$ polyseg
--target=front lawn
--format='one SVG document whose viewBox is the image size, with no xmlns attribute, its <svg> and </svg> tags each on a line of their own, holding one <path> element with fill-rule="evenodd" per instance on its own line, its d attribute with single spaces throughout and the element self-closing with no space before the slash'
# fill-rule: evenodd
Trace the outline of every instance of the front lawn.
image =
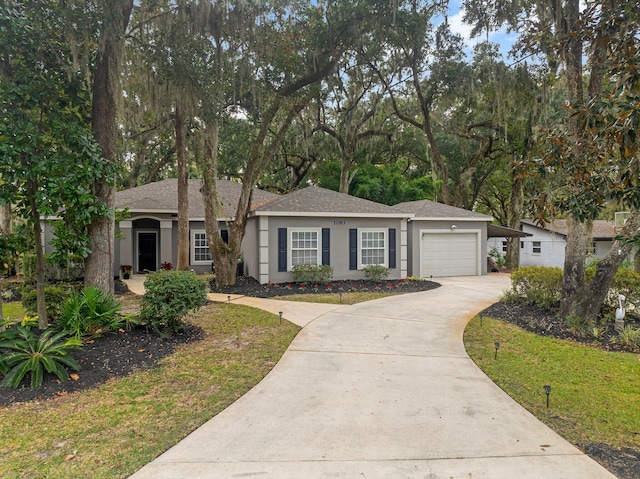
<svg viewBox="0 0 640 479">
<path fill-rule="evenodd" d="M 127 377 L 111 379 L 100 387 L 72 393 L 61 393 L 52 398 L 0 407 L 0 478 L 63 478 L 76 477 L 109 478 L 127 477 L 232 403 L 254 386 L 273 368 L 300 328 L 286 321 L 280 325 L 279 317 L 263 311 L 239 305 L 211 304 L 201 309 L 190 321 L 205 332 L 202 340 L 178 346 L 175 352 L 158 362 L 158 367 L 137 371 Z"/>
<path fill-rule="evenodd" d="M 561 435 L 593 456 L 621 478 L 640 478 L 640 356 L 632 353 L 608 351 L 570 341 L 540 335 L 525 331 L 510 323 L 488 317 L 476 317 L 467 326 L 464 337 L 465 345 L 470 356 L 483 371 L 510 396 Z M 550 408 L 546 408 L 544 385 L 552 386 L 549 398 Z M 500 343 L 496 358 L 495 341 Z"/>
</svg>

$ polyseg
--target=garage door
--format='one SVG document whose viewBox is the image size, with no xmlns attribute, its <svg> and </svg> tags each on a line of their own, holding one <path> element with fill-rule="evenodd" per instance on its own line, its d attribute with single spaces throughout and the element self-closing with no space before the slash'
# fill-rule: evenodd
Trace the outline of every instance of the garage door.
<svg viewBox="0 0 640 479">
<path fill-rule="evenodd" d="M 478 275 L 478 234 L 460 233 L 423 233 L 421 240 L 421 273 L 423 277 L 461 276 Z"/>
</svg>

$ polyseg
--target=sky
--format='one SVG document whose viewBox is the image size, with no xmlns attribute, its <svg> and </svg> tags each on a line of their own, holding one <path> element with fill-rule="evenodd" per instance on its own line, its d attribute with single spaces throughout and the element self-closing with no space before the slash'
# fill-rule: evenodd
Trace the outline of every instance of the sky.
<svg viewBox="0 0 640 479">
<path fill-rule="evenodd" d="M 460 35 L 465 39 L 468 46 L 467 54 L 471 55 L 474 45 L 485 40 L 484 36 L 471 39 L 470 35 L 472 27 L 464 23 L 462 19 L 465 13 L 461 9 L 461 0 L 450 0 L 449 5 L 449 16 L 448 21 L 452 31 Z M 489 41 L 500 44 L 500 51 L 504 59 L 507 63 L 509 52 L 516 39 L 516 34 L 507 34 L 504 27 L 500 32 L 489 34 Z"/>
</svg>

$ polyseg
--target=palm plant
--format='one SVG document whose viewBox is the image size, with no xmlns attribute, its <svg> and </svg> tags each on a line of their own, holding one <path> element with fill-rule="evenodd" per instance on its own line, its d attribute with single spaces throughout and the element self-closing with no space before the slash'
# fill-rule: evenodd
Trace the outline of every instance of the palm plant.
<svg viewBox="0 0 640 479">
<path fill-rule="evenodd" d="M 60 316 L 55 324 L 57 328 L 78 339 L 84 336 L 95 336 L 104 331 L 118 329 L 124 321 L 118 314 L 120 310 L 120 303 L 112 296 L 95 287 L 88 287 L 83 290 L 71 296 L 63 305 Z"/>
<path fill-rule="evenodd" d="M 68 355 L 70 349 L 79 349 L 82 345 L 81 340 L 68 338 L 64 333 L 48 329 L 38 335 L 26 327 L 18 325 L 8 329 L 0 334 L 0 349 L 6 350 L 0 354 L 0 372 L 5 370 L 6 374 L 0 383 L 0 385 L 17 388 L 27 373 L 31 373 L 31 388 L 39 388 L 42 384 L 44 372 L 56 374 L 61 381 L 70 378 L 65 366 L 79 371 L 80 366 L 74 358 Z"/>
</svg>

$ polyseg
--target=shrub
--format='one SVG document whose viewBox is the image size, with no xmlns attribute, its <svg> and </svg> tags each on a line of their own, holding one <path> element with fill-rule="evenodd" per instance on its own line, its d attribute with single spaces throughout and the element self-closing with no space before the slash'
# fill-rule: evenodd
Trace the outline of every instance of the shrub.
<svg viewBox="0 0 640 479">
<path fill-rule="evenodd" d="M 173 270 L 173 266 L 171 262 L 162 262 L 160 266 L 160 267 L 162 270 L 166 270 L 168 271 Z"/>
<path fill-rule="evenodd" d="M 45 286 L 45 297 L 47 316 L 50 319 L 54 320 L 59 318 L 62 306 L 71 294 L 70 289 L 65 287 L 55 286 Z M 37 315 L 37 290 L 29 288 L 22 291 L 22 304 L 25 310 L 28 315 Z"/>
<path fill-rule="evenodd" d="M 302 264 L 293 266 L 294 281 L 297 281 L 307 283 L 326 283 L 332 280 L 333 274 L 333 268 L 329 265 L 305 265 Z"/>
<path fill-rule="evenodd" d="M 371 264 L 363 268 L 364 273 L 366 278 L 373 281 L 380 281 L 384 280 L 388 277 L 390 273 L 390 269 L 384 266 L 380 265 L 375 265 Z"/>
<path fill-rule="evenodd" d="M 635 327 L 631 325 L 626 325 L 620 333 L 618 337 L 616 338 L 616 342 L 627 348 L 631 349 L 640 347 L 640 329 Z"/>
<path fill-rule="evenodd" d="M 95 336 L 100 334 L 104 331 L 118 329 L 124 321 L 118 314 L 121 306 L 112 295 L 106 294 L 100 289 L 91 286 L 71 295 L 65 302 L 61 310 L 60 316 L 56 322 L 56 327 L 71 336 L 79 339 L 84 336 Z"/>
<path fill-rule="evenodd" d="M 512 297 L 518 298 L 522 301 L 529 304 L 533 304 L 539 307 L 550 309 L 557 305 L 561 298 L 562 282 L 563 272 L 561 268 L 555 267 L 544 267 L 531 266 L 520 268 L 512 273 L 511 277 L 512 285 Z"/>
<path fill-rule="evenodd" d="M 0 348 L 6 350 L 0 357 L 0 370 L 7 372 L 0 385 L 17 388 L 27 373 L 31 375 L 31 388 L 38 388 L 42 385 L 44 371 L 56 374 L 60 380 L 67 380 L 69 376 L 65 366 L 69 367 L 75 370 L 79 370 L 80 366 L 74 358 L 68 355 L 70 350 L 80 348 L 82 344 L 80 340 L 67 338 L 63 332 L 55 332 L 52 328 L 38 334 L 23 326 L 16 326 L 8 329 L 0 334 Z"/>
<path fill-rule="evenodd" d="M 623 294 L 626 298 L 626 304 L 634 306 L 636 310 L 640 310 L 640 274 L 632 270 L 625 268 L 619 268 L 616 272 L 612 285 L 605 300 L 606 307 L 614 308 L 618 307 L 618 295 Z M 586 269 L 585 276 L 586 281 L 590 281 L 594 278 L 597 262 L 594 262 Z"/>
<path fill-rule="evenodd" d="M 195 273 L 184 271 L 160 271 L 149 274 L 144 284 L 145 292 L 141 301 L 140 319 L 159 335 L 164 336 L 168 333 L 174 333 L 184 329 L 184 323 L 182 318 L 190 312 L 199 309 L 206 301 L 206 292 L 207 284 L 205 280 L 195 275 Z"/>
</svg>

